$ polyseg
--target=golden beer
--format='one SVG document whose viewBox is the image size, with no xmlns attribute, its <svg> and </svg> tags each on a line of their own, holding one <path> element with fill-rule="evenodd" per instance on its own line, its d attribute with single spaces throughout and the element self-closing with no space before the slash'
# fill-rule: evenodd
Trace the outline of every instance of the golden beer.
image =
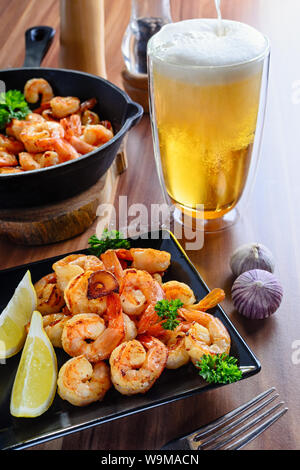
<svg viewBox="0 0 300 470">
<path fill-rule="evenodd" d="M 158 141 L 160 161 L 165 185 L 172 202 L 184 208 L 197 210 L 197 205 L 203 205 L 205 220 L 221 217 L 232 209 L 238 202 L 243 192 L 249 170 L 259 108 L 263 66 L 263 60 L 235 65 L 199 67 L 170 63 L 166 60 L 151 58 L 152 109 Z"/>
</svg>

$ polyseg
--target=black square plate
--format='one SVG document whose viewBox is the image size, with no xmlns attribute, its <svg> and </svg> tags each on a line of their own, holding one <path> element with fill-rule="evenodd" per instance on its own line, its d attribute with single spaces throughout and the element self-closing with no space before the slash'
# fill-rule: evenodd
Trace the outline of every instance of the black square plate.
<svg viewBox="0 0 300 470">
<path fill-rule="evenodd" d="M 18 449 L 28 447 L 109 421 L 174 401 L 221 385 L 209 385 L 198 375 L 194 366 L 190 364 L 177 370 L 165 370 L 161 376 L 147 394 L 128 397 L 120 394 L 112 388 L 101 403 L 95 403 L 85 408 L 77 408 L 64 401 L 57 395 L 48 411 L 38 418 L 15 418 L 10 415 L 9 409 L 11 392 L 21 353 L 0 364 L 0 449 Z M 132 247 L 148 247 L 171 252 L 171 265 L 164 277 L 164 281 L 177 280 L 188 284 L 195 294 L 198 301 L 210 291 L 173 235 L 167 231 L 151 232 L 146 237 L 131 240 Z M 60 256 L 5 270 L 0 271 L 0 283 L 1 289 L 0 312 L 4 309 L 13 294 L 16 287 L 28 269 L 31 273 L 33 282 L 52 271 L 52 264 L 64 256 Z M 220 306 L 216 306 L 211 312 L 222 320 L 230 334 L 232 342 L 231 355 L 237 357 L 240 366 L 249 367 L 248 371 L 242 375 L 244 379 L 260 371 L 260 364 L 255 356 L 241 337 Z M 56 349 L 58 364 L 59 368 L 68 358 L 64 351 Z"/>
</svg>

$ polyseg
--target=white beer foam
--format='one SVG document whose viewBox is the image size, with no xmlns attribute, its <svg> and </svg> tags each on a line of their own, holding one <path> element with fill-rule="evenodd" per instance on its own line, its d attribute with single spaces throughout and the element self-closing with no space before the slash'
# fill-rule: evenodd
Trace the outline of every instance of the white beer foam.
<svg viewBox="0 0 300 470">
<path fill-rule="evenodd" d="M 264 35 L 249 25 L 235 21 L 212 19 L 192 19 L 166 25 L 149 41 L 148 51 L 160 72 L 183 80 L 202 82 L 205 78 L 212 82 L 238 78 L 242 75 L 250 74 L 258 70 L 258 61 L 261 69 L 261 61 L 268 46 L 268 42 Z"/>
</svg>

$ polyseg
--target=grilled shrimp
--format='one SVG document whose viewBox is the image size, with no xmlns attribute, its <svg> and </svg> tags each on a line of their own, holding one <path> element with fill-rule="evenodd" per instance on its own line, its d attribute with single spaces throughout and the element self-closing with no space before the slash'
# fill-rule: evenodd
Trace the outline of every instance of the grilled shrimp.
<svg viewBox="0 0 300 470">
<path fill-rule="evenodd" d="M 87 294 L 88 290 L 88 285 L 89 279 L 91 275 L 95 271 L 88 270 L 78 275 L 71 280 L 65 289 L 64 294 L 65 300 L 68 308 L 72 315 L 76 315 L 82 313 L 95 313 L 99 315 L 103 314 L 105 312 L 107 304 L 106 297 L 95 298 L 89 299 Z"/>
<path fill-rule="evenodd" d="M 89 110 L 85 110 L 83 113 L 82 118 L 82 124 L 85 125 L 93 125 L 98 124 L 100 123 L 100 119 L 97 113 L 94 112 Z"/>
<path fill-rule="evenodd" d="M 72 96 L 64 97 L 56 96 L 52 98 L 50 102 L 50 106 L 52 111 L 52 115 L 56 118 L 62 119 L 63 118 L 79 111 L 80 107 L 80 100 L 76 97 L 70 97 Z"/>
<path fill-rule="evenodd" d="M 0 174 L 4 174 L 17 173 L 23 173 L 23 170 L 19 167 L 0 167 Z"/>
<path fill-rule="evenodd" d="M 41 94 L 41 104 L 51 100 L 54 96 L 52 88 L 46 80 L 42 78 L 34 78 L 27 81 L 24 88 L 24 95 L 27 102 L 32 103 L 38 103 L 39 98 Z"/>
<path fill-rule="evenodd" d="M 105 253 L 101 254 L 101 259 L 104 264 L 106 269 L 112 273 L 113 273 L 117 280 L 120 282 L 124 276 L 124 271 L 119 259 L 118 258 L 115 250 L 107 250 Z"/>
<path fill-rule="evenodd" d="M 41 168 L 41 164 L 38 162 L 37 157 L 38 154 L 31 153 L 27 152 L 21 152 L 19 155 L 19 161 L 20 165 L 23 170 L 28 171 L 39 169 Z"/>
<path fill-rule="evenodd" d="M 68 161 L 73 160 L 79 157 L 81 155 L 76 150 L 66 139 L 57 137 L 45 137 L 38 140 L 39 149 L 43 152 L 48 151 L 52 151 L 57 153 L 59 157 L 61 163 Z M 50 121 L 47 122 L 50 123 Z"/>
<path fill-rule="evenodd" d="M 110 374 L 109 367 L 103 362 L 99 362 L 93 366 L 84 356 L 78 356 L 67 361 L 61 368 L 59 372 L 57 384 L 58 384 L 58 393 L 60 397 L 75 406 L 85 406 L 97 401 L 101 401 L 111 386 Z"/>
<path fill-rule="evenodd" d="M 82 154 L 86 154 L 96 149 L 96 147 L 89 144 L 84 141 L 81 135 L 82 133 L 81 120 L 79 115 L 72 115 L 67 118 L 61 119 L 60 123 L 63 127 L 65 131 L 65 137 L 76 150 L 78 152 Z"/>
<path fill-rule="evenodd" d="M 112 353 L 110 357 L 111 375 L 112 382 L 115 388 L 123 395 L 132 395 L 141 393 L 145 393 L 150 389 L 161 374 L 165 367 L 168 355 L 167 347 L 160 341 L 156 338 L 146 335 L 142 335 L 136 339 L 120 344 Z"/>
<path fill-rule="evenodd" d="M 164 292 L 160 284 L 147 272 L 134 269 L 127 269 L 121 282 L 120 291 L 120 296 L 124 312 L 130 315 L 140 315 L 140 318 L 138 328 L 139 333 L 143 333 L 149 330 L 150 325 L 154 322 L 155 324 L 159 319 L 154 308 L 158 301 L 164 299 Z"/>
<path fill-rule="evenodd" d="M 63 292 L 72 278 L 88 270 L 93 271 L 104 269 L 104 265 L 100 259 L 95 256 L 91 255 L 79 254 L 73 254 L 68 256 L 61 259 L 53 264 L 52 268 L 55 272 L 57 277 L 57 281 L 58 285 Z"/>
<path fill-rule="evenodd" d="M 43 315 L 55 313 L 60 313 L 62 308 L 65 304 L 64 298 L 62 292 L 57 285 L 57 281 L 55 273 L 50 273 L 39 280 L 34 286 L 37 296 L 37 310 Z"/>
<path fill-rule="evenodd" d="M 45 331 L 53 346 L 58 348 L 62 348 L 62 334 L 64 326 L 67 320 L 70 319 L 70 316 L 63 313 L 57 313 L 53 314 L 48 314 L 43 317 L 43 327 Z M 26 326 L 27 333 L 29 331 L 30 325 L 30 321 Z"/>
<path fill-rule="evenodd" d="M 20 142 L 16 140 L 13 138 L 5 136 L 2 134 L 0 134 L 0 147 L 6 151 L 15 155 L 24 150 L 24 145 Z"/>
<path fill-rule="evenodd" d="M 83 132 L 83 139 L 86 143 L 96 147 L 100 146 L 107 142 L 113 138 L 113 132 L 104 126 L 100 124 L 95 124 L 97 125 L 86 125 Z"/>
<path fill-rule="evenodd" d="M 39 161 L 42 168 L 43 168 L 56 165 L 60 163 L 59 154 L 58 156 L 57 152 L 51 151 L 47 151 L 43 153 Z"/>
<path fill-rule="evenodd" d="M 35 112 L 34 112 L 27 114 L 27 116 L 25 117 L 25 121 L 32 122 L 43 122 L 44 120 L 44 118 L 39 114 Z"/>
<path fill-rule="evenodd" d="M 107 311 L 106 315 L 107 323 L 99 315 L 93 314 L 79 314 L 74 316 L 65 324 L 62 336 L 62 342 L 63 348 L 69 355 L 74 356 L 84 355 L 90 362 L 97 362 L 108 358 L 113 350 L 123 340 L 125 331 L 124 328 L 124 320 L 119 298 L 118 294 L 112 294 L 107 297 Z"/>
<path fill-rule="evenodd" d="M 170 264 L 171 256 L 169 252 L 157 250 L 151 248 L 141 249 L 137 248 L 133 248 L 129 250 L 120 249 L 116 251 L 118 257 L 125 260 L 132 261 L 131 267 L 140 270 L 146 271 L 151 274 L 158 273 L 162 273 L 167 270 Z"/>
<path fill-rule="evenodd" d="M 59 140 L 63 138 L 64 134 L 64 129 L 59 123 L 47 121 L 33 121 L 29 123 L 20 131 L 19 137 L 28 152 L 37 153 L 53 149 L 46 148 L 45 141 L 47 142 L 52 139 L 56 139 Z"/>
<path fill-rule="evenodd" d="M 195 303 L 196 301 L 194 294 L 191 288 L 186 284 L 176 281 L 171 281 L 164 283 L 162 286 L 165 293 L 166 299 L 169 300 L 179 299 L 185 305 L 190 305 Z"/>
<path fill-rule="evenodd" d="M 190 361 L 190 357 L 186 349 L 185 344 L 185 339 L 186 333 L 191 325 L 189 324 L 182 323 L 173 331 L 166 331 L 166 337 L 164 341 L 168 349 L 168 359 L 166 364 L 166 368 L 171 369 L 176 369 L 181 367 L 186 364 Z"/>
<path fill-rule="evenodd" d="M 80 108 L 80 113 L 84 113 L 87 110 L 93 109 L 96 105 L 97 103 L 97 99 L 95 98 L 91 98 L 81 103 Z"/>
<path fill-rule="evenodd" d="M 123 341 L 129 341 L 134 339 L 137 335 L 137 328 L 135 322 L 127 315 L 123 313 L 124 327 L 124 337 Z"/>
<path fill-rule="evenodd" d="M 4 148 L 0 148 L 0 167 L 13 167 L 18 165 L 18 161 L 16 157 L 11 153 L 7 152 Z"/>
<path fill-rule="evenodd" d="M 203 311 L 213 308 L 222 301 L 223 301 L 225 297 L 225 293 L 222 289 L 218 288 L 216 288 L 209 292 L 204 298 L 200 300 L 197 304 L 189 305 L 189 309 L 193 309 Z"/>
<path fill-rule="evenodd" d="M 222 354 L 223 353 L 229 354 L 231 344 L 231 340 L 228 332 L 226 328 L 220 320 L 212 315 L 204 312 L 194 310 L 184 309 L 180 309 L 180 314 L 187 322 L 191 322 L 191 325 L 185 337 L 185 347 L 194 365 L 204 355 Z"/>
</svg>

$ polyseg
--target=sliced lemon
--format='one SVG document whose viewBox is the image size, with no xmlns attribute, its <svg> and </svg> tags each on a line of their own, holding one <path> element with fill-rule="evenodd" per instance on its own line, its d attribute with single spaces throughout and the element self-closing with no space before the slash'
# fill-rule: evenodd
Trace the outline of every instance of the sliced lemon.
<svg viewBox="0 0 300 470">
<path fill-rule="evenodd" d="M 25 275 L 17 287 L 11 299 L 6 307 L 2 312 L 0 316 L 0 359 L 8 358 L 19 352 L 23 345 L 26 337 L 25 326 L 31 319 L 32 312 L 36 309 L 37 299 L 35 290 L 31 280 L 31 275 L 28 270 Z"/>
<path fill-rule="evenodd" d="M 11 414 L 16 417 L 34 417 L 39 416 L 45 412 L 51 405 L 55 395 L 57 380 L 57 362 L 55 353 L 52 345 L 48 337 L 43 328 L 43 322 L 41 314 L 35 310 L 32 316 L 30 327 L 19 364 L 12 391 L 10 407 Z"/>
</svg>

